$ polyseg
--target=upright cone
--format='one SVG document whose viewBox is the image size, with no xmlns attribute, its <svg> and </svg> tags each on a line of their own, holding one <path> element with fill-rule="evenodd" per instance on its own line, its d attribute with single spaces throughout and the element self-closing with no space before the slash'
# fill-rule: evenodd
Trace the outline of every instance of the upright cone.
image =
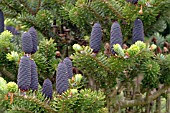
<svg viewBox="0 0 170 113">
<path fill-rule="evenodd" d="M 22 49 L 26 54 L 30 54 L 32 52 L 33 48 L 32 38 L 29 32 L 25 32 L 27 33 L 23 33 L 22 36 Z"/>
<path fill-rule="evenodd" d="M 95 23 L 92 29 L 90 40 L 90 46 L 93 50 L 94 53 L 98 53 L 100 49 L 102 37 L 102 33 L 101 26 L 99 23 Z"/>
<path fill-rule="evenodd" d="M 71 58 L 66 57 L 63 61 L 66 65 L 67 66 L 68 76 L 69 79 L 72 78 L 73 75 L 72 62 L 70 59 Z"/>
<path fill-rule="evenodd" d="M 144 31 L 143 24 L 141 20 L 137 18 L 134 22 L 133 31 L 133 35 L 132 42 L 135 43 L 137 41 L 144 41 Z"/>
<path fill-rule="evenodd" d="M 68 79 L 68 77 L 67 66 L 62 62 L 58 64 L 57 74 L 56 79 L 56 87 L 57 93 L 61 95 L 61 94 L 67 90 L 69 86 Z"/>
<path fill-rule="evenodd" d="M 133 4 L 137 4 L 138 2 L 138 0 L 126 0 L 127 2 L 131 2 Z"/>
<path fill-rule="evenodd" d="M 0 10 L 0 32 L 1 34 L 4 30 L 4 15 L 1 9 Z"/>
<path fill-rule="evenodd" d="M 115 54 L 115 51 L 113 49 L 113 45 L 116 44 L 120 44 L 118 45 L 122 46 L 123 40 L 122 31 L 121 33 L 121 28 L 118 22 L 117 21 L 113 23 L 111 27 L 110 38 L 110 49 L 112 54 Z"/>
<path fill-rule="evenodd" d="M 53 90 L 52 86 L 52 82 L 48 79 L 45 79 L 43 84 L 42 91 L 42 92 L 45 97 L 45 98 L 49 98 L 52 99 Z"/>
<path fill-rule="evenodd" d="M 17 83 L 20 90 L 25 91 L 29 90 L 31 82 L 31 66 L 30 57 L 24 56 L 23 56 L 20 61 L 18 73 L 17 79 Z"/>
<path fill-rule="evenodd" d="M 29 61 L 31 62 L 31 80 L 30 89 L 34 90 L 32 91 L 38 90 L 38 76 L 36 62 L 35 64 L 34 60 Z"/>
<path fill-rule="evenodd" d="M 37 37 L 37 33 L 34 27 L 31 27 L 28 31 L 30 34 L 32 38 L 32 40 L 33 48 L 31 54 L 34 54 L 37 50 L 37 44 L 38 46 Z"/>
</svg>

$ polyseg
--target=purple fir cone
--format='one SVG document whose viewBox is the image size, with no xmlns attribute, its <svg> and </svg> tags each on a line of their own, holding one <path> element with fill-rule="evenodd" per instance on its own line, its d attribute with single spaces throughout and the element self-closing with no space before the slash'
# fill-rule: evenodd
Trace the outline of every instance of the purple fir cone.
<svg viewBox="0 0 170 113">
<path fill-rule="evenodd" d="M 22 49 L 26 54 L 30 54 L 32 51 L 33 47 L 32 38 L 29 32 L 25 32 L 27 33 L 23 33 L 22 36 Z"/>
<path fill-rule="evenodd" d="M 122 31 L 121 33 L 121 28 L 118 22 L 117 21 L 113 23 L 111 27 L 110 38 L 110 49 L 113 55 L 114 53 L 115 55 L 115 51 L 113 49 L 113 45 L 116 44 L 120 44 L 118 45 L 122 46 L 123 40 Z"/>
<path fill-rule="evenodd" d="M 1 34 L 4 30 L 4 15 L 1 9 L 0 10 L 0 32 Z"/>
<path fill-rule="evenodd" d="M 67 66 L 66 67 L 65 63 L 62 62 L 58 64 L 57 74 L 56 79 L 56 87 L 57 93 L 61 95 L 63 93 L 68 89 L 69 85 L 68 81 L 68 77 Z"/>
<path fill-rule="evenodd" d="M 43 84 L 42 91 L 42 92 L 45 97 L 45 98 L 49 98 L 52 99 L 53 91 L 52 83 L 49 79 L 45 79 Z"/>
<path fill-rule="evenodd" d="M 133 4 L 137 4 L 138 2 L 138 0 L 126 0 L 127 2 L 131 2 Z"/>
<path fill-rule="evenodd" d="M 38 76 L 36 62 L 35 64 L 34 60 L 30 60 L 31 64 L 31 80 L 30 89 L 34 90 L 32 91 L 38 90 Z"/>
<path fill-rule="evenodd" d="M 34 27 L 31 27 L 28 31 L 31 35 L 32 39 L 33 47 L 31 54 L 34 54 L 37 50 L 37 44 L 38 46 L 37 37 L 37 33 Z"/>
<path fill-rule="evenodd" d="M 137 41 L 144 41 L 144 31 L 143 24 L 141 20 L 137 18 L 134 22 L 133 32 L 133 36 L 132 41 L 134 43 Z"/>
<path fill-rule="evenodd" d="M 30 57 L 23 56 L 20 61 L 18 72 L 17 81 L 18 86 L 20 90 L 25 91 L 29 90 L 31 82 L 31 66 Z"/>
<path fill-rule="evenodd" d="M 70 58 L 66 57 L 63 61 L 66 65 L 67 66 L 68 76 L 69 79 L 72 78 L 73 74 L 72 65 L 72 60 L 71 62 Z"/>
<path fill-rule="evenodd" d="M 102 32 L 101 25 L 99 23 L 95 23 L 93 26 L 90 39 L 90 46 L 93 50 L 94 53 L 98 53 L 100 49 L 102 37 Z"/>
<path fill-rule="evenodd" d="M 15 27 L 11 26 L 6 26 L 6 30 L 10 31 L 13 35 L 18 35 L 19 34 L 17 30 L 16 31 Z"/>
</svg>

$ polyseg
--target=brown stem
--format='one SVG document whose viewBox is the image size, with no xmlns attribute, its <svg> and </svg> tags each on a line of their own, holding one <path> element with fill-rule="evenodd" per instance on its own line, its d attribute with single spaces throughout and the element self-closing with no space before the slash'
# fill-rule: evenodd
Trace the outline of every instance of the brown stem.
<svg viewBox="0 0 170 113">
<path fill-rule="evenodd" d="M 88 76 L 89 82 L 89 86 L 94 90 L 96 90 L 96 84 L 94 78 L 92 76 Z"/>
<path fill-rule="evenodd" d="M 166 95 L 167 93 L 166 104 L 166 113 L 169 113 L 170 111 L 170 89 L 168 89 Z"/>
<path fill-rule="evenodd" d="M 41 3 L 41 0 L 38 0 L 38 6 L 37 6 L 35 14 L 39 11 Z"/>
<path fill-rule="evenodd" d="M 124 82 L 122 83 L 123 82 L 119 82 L 117 86 L 117 90 L 116 87 L 111 95 L 110 93 L 110 97 L 112 97 L 112 98 L 116 96 L 119 91 L 120 93 L 120 91 L 122 88 L 124 84 Z"/>
<path fill-rule="evenodd" d="M 155 113 L 161 113 L 161 97 L 159 96 L 156 100 L 156 109 Z"/>
<path fill-rule="evenodd" d="M 12 5 L 8 3 L 4 0 L 3 2 L 2 0 L 2 3 L 12 10 L 18 12 L 17 8 L 12 6 Z"/>
<path fill-rule="evenodd" d="M 132 100 L 128 100 L 120 101 L 119 104 L 120 102 L 120 107 L 123 108 L 131 107 L 134 106 L 145 105 L 149 103 L 157 98 L 169 88 L 169 86 L 163 86 L 163 87 L 153 94 L 148 97 L 148 101 L 146 101 L 146 98 L 136 99 Z M 115 110 L 117 109 L 118 110 L 116 107 Z M 118 106 L 117 104 L 116 106 Z"/>
<path fill-rule="evenodd" d="M 107 3 L 108 8 L 113 12 L 114 12 L 117 17 L 124 20 L 125 18 L 112 6 L 105 0 L 100 0 L 103 1 L 106 5 Z"/>
<path fill-rule="evenodd" d="M 14 94 L 14 98 L 18 98 L 24 100 L 29 101 L 36 104 L 36 105 L 41 107 L 45 109 L 48 113 L 57 113 L 55 110 L 48 105 L 36 98 L 34 98 L 30 96 L 25 97 L 23 96 L 19 96 L 18 94 Z"/>
<path fill-rule="evenodd" d="M 150 103 L 146 105 L 146 110 L 145 108 L 146 112 L 146 113 L 150 113 Z"/>
<path fill-rule="evenodd" d="M 146 112 L 146 113 L 150 113 L 150 104 L 149 102 L 146 106 L 146 110 L 145 108 Z M 150 91 L 150 90 L 149 90 L 146 95 L 146 100 L 147 102 L 149 97 Z"/>
<path fill-rule="evenodd" d="M 1 67 L 0 69 L 0 73 L 5 76 L 12 80 L 15 80 L 15 75 L 14 75 L 5 69 L 6 68 Z"/>
<path fill-rule="evenodd" d="M 17 0 L 21 3 L 19 4 L 23 4 L 23 5 L 30 14 L 35 15 L 34 13 L 27 3 L 22 0 Z"/>
</svg>

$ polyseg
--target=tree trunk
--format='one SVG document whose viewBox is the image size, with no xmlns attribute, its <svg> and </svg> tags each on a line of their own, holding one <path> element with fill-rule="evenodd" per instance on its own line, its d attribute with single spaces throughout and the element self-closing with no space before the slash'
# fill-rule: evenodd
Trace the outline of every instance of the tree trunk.
<svg viewBox="0 0 170 113">
<path fill-rule="evenodd" d="M 166 113 L 170 113 L 170 89 L 168 89 L 166 95 L 167 95 L 166 102 Z"/>
<path fill-rule="evenodd" d="M 155 113 L 161 113 L 161 96 L 159 96 L 156 100 L 156 109 Z M 157 90 L 158 92 L 158 89 Z"/>
</svg>

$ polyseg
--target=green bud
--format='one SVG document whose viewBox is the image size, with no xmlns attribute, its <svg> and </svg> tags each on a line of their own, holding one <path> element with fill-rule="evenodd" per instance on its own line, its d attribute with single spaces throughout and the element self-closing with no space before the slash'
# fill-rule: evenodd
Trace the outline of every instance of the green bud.
<svg viewBox="0 0 170 113">
<path fill-rule="evenodd" d="M 89 40 L 91 38 L 88 36 L 84 36 L 85 41 L 86 40 Z"/>
<path fill-rule="evenodd" d="M 7 92 L 7 87 L 6 82 L 1 76 L 0 78 L 0 94 L 2 91 L 3 94 L 7 94 L 8 90 Z"/>
<path fill-rule="evenodd" d="M 150 47 L 151 50 L 154 50 L 158 47 L 154 44 L 152 44 Z"/>
<path fill-rule="evenodd" d="M 74 96 L 74 94 L 78 93 L 78 90 L 76 89 L 71 89 L 71 92 Z"/>
<path fill-rule="evenodd" d="M 2 84 L 6 84 L 7 83 L 5 79 L 4 81 L 4 78 L 0 77 L 0 86 Z"/>
<path fill-rule="evenodd" d="M 165 59 L 165 56 L 162 54 L 160 54 L 160 59 L 163 60 Z"/>
<path fill-rule="evenodd" d="M 14 82 L 9 82 L 7 85 L 8 92 L 14 93 L 15 92 L 18 90 L 18 85 Z"/>
<path fill-rule="evenodd" d="M 123 49 L 122 48 L 119 44 L 114 44 L 113 47 L 114 51 L 119 55 L 123 57 L 124 57 L 125 54 Z"/>
<path fill-rule="evenodd" d="M 127 49 L 127 53 L 128 52 L 130 56 L 133 56 L 137 54 L 140 50 L 139 46 L 138 46 L 134 44 L 132 45 L 131 46 L 131 47 Z"/>
<path fill-rule="evenodd" d="M 145 47 L 146 49 L 146 44 L 145 43 L 141 41 L 138 41 L 134 44 L 138 46 L 139 46 L 140 50 L 144 49 Z"/>
<path fill-rule="evenodd" d="M 75 44 L 74 43 L 73 48 L 75 51 L 80 51 L 84 49 L 78 44 Z"/>
<path fill-rule="evenodd" d="M 9 61 L 16 61 L 16 63 L 19 59 L 19 56 L 17 52 L 12 51 L 11 54 L 9 52 L 6 57 Z"/>
<path fill-rule="evenodd" d="M 76 83 L 80 83 L 82 79 L 82 75 L 80 74 L 76 74 L 75 77 L 75 81 Z"/>
</svg>

